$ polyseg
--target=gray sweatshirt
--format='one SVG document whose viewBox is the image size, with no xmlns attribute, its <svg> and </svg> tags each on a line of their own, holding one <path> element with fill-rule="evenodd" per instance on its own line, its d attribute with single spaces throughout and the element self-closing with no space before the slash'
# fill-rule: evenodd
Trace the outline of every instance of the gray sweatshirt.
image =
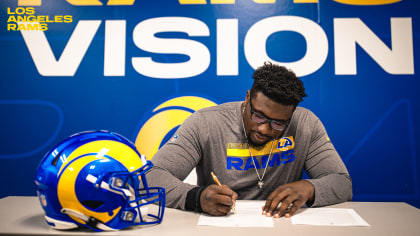
<svg viewBox="0 0 420 236">
<path fill-rule="evenodd" d="M 322 123 L 310 110 L 301 107 L 297 107 L 287 128 L 280 139 L 268 142 L 264 148 L 258 150 L 251 148 L 252 158 L 248 146 L 242 125 L 241 102 L 232 102 L 196 111 L 184 122 L 173 137 L 156 153 L 152 160 L 154 166 L 147 176 L 149 186 L 158 186 L 166 188 L 166 206 L 185 210 L 185 203 L 188 192 L 196 186 L 182 182 L 195 166 L 196 170 L 198 186 L 203 186 L 214 184 L 210 172 L 214 171 L 221 183 L 227 185 L 238 194 L 238 199 L 253 199 L 264 200 L 278 187 L 284 184 L 301 180 L 303 171 L 306 171 L 315 189 L 315 199 L 312 206 L 323 206 L 351 200 L 352 196 L 352 184 L 351 179 L 345 166 L 330 140 Z M 264 185 L 261 190 L 258 186 L 258 179 L 257 172 L 263 179 Z"/>
</svg>

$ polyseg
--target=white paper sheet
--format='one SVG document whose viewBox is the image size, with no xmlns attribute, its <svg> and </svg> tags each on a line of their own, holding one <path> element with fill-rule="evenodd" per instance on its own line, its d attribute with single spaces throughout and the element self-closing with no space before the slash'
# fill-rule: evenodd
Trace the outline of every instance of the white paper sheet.
<svg viewBox="0 0 420 236">
<path fill-rule="evenodd" d="M 353 209 L 335 208 L 305 208 L 297 211 L 295 215 L 290 218 L 293 224 L 317 225 L 324 226 L 369 226 L 369 224 L 358 215 Z"/>
<path fill-rule="evenodd" d="M 262 207 L 264 203 L 257 201 L 237 201 L 235 208 L 237 213 L 232 213 L 226 216 L 212 216 L 205 214 L 200 215 L 197 225 L 201 226 L 205 225 L 209 226 L 230 227 L 274 227 L 273 218 L 262 215 Z"/>
</svg>

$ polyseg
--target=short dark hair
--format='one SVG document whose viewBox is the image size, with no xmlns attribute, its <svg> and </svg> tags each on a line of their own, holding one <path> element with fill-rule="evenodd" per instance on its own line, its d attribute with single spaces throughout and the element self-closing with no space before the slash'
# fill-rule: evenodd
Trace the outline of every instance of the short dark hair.
<svg viewBox="0 0 420 236">
<path fill-rule="evenodd" d="M 303 99 L 303 97 L 306 97 L 305 89 L 301 80 L 296 76 L 294 72 L 282 66 L 273 64 L 270 62 L 265 62 L 263 66 L 257 68 L 253 74 L 254 83 L 251 89 L 251 95 L 254 96 L 257 92 L 261 92 L 270 99 L 274 101 L 283 105 L 293 105 L 296 107 Z"/>
</svg>

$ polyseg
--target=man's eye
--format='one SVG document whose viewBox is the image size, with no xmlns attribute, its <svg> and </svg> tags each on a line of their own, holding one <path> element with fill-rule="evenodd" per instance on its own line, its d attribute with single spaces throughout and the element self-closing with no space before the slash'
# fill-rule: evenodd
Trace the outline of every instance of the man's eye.
<svg viewBox="0 0 420 236">
<path fill-rule="evenodd" d="M 277 127 L 282 127 L 287 126 L 283 123 L 279 122 L 272 122 L 272 125 L 275 125 Z"/>
<path fill-rule="evenodd" d="M 258 118 L 265 119 L 265 117 L 263 115 L 256 113 L 255 114 Z"/>
</svg>

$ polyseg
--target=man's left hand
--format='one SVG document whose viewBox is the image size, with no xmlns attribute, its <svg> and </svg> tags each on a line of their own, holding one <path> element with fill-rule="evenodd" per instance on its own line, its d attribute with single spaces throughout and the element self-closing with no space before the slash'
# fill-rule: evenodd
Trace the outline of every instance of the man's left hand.
<svg viewBox="0 0 420 236">
<path fill-rule="evenodd" d="M 304 180 L 299 180 L 301 181 L 294 182 L 280 186 L 269 195 L 263 208 L 263 214 L 267 216 L 272 216 L 276 218 L 283 216 L 290 217 L 301 207 L 308 201 L 314 201 L 314 189 L 313 185 L 309 182 Z"/>
</svg>

